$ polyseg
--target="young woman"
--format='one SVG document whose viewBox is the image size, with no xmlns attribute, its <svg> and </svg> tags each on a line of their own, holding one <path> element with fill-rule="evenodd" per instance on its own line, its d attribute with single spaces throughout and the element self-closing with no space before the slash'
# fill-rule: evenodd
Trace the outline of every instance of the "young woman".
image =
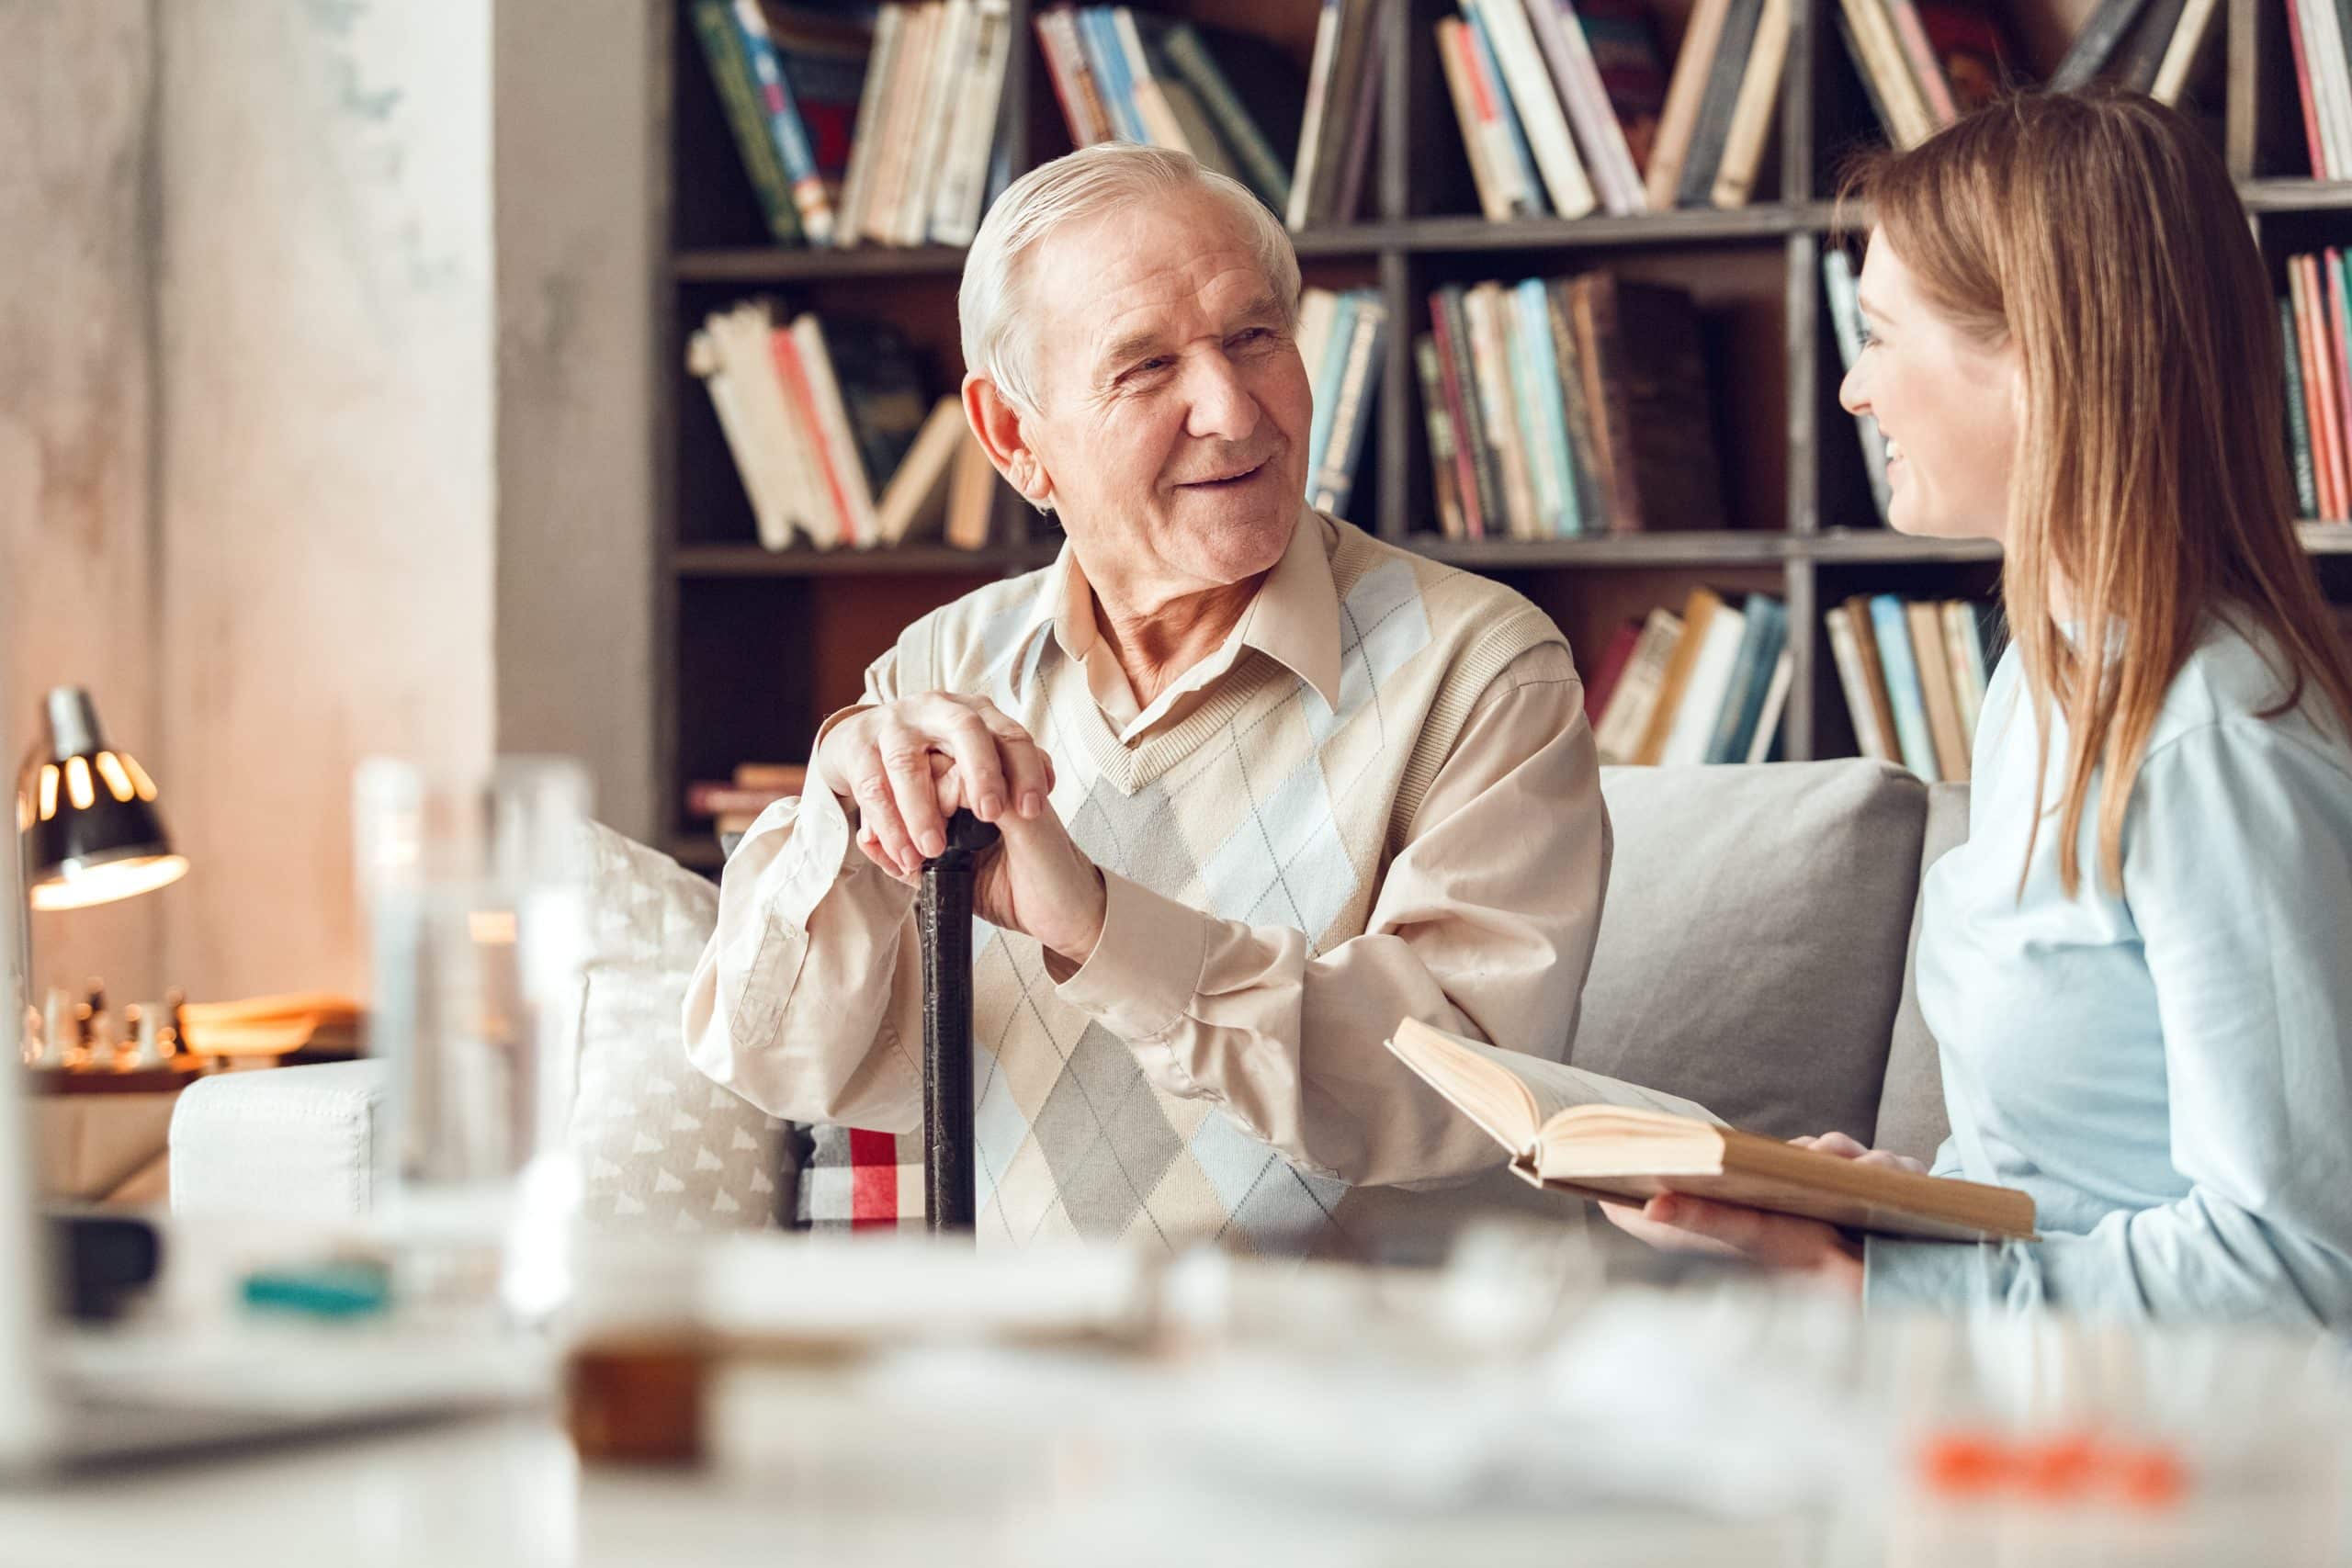
<svg viewBox="0 0 2352 1568">
<path fill-rule="evenodd" d="M 2022 95 L 1990 105 L 1907 152 L 1872 154 L 1845 186 L 1872 208 L 1860 292 L 1868 339 L 1840 399 L 1887 437 L 1893 526 L 1907 534 L 1999 538 L 2011 644 L 1991 682 L 1973 751 L 1971 836 L 1928 875 L 1918 955 L 1918 999 L 1939 1048 L 1952 1132 L 1934 1172 L 2024 1188 L 2037 1200 L 2042 1240 L 1995 1247 L 1871 1239 L 1863 1248 L 1820 1224 L 1672 1195 L 1611 1216 L 1657 1245 L 1717 1248 L 1819 1274 L 1879 1303 L 2057 1308 L 2118 1317 L 2352 1322 L 2352 670 L 2297 536 L 2282 427 L 2282 330 L 2265 267 L 2224 167 L 2184 118 L 2137 94 Z M 1850 1157 L 1893 1160 L 1835 1134 L 1801 1142 Z"/>
</svg>

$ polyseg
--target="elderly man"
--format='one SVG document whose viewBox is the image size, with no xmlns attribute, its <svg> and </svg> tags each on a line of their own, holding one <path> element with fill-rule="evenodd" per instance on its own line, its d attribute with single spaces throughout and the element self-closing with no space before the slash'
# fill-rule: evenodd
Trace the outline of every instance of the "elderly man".
<svg viewBox="0 0 2352 1568">
<path fill-rule="evenodd" d="M 1571 1039 L 1600 912 L 1611 846 L 1580 683 L 1561 634 L 1541 611 L 1500 585 L 1424 560 L 1306 508 L 1311 391 L 1295 342 L 1300 274 L 1286 234 L 1243 186 L 1166 151 L 1113 144 L 1076 152 L 1025 175 L 992 209 L 970 253 L 959 296 L 968 421 L 1005 479 L 1060 520 L 1067 544 L 1050 568 L 982 589 L 916 623 L 866 674 L 865 702 L 824 721 L 805 795 L 765 812 L 725 868 L 718 931 L 695 971 L 684 1014 L 692 1061 L 771 1112 L 802 1121 L 902 1132 L 919 1124 L 922 985 L 912 909 L 922 861 L 942 848 L 944 817 L 965 805 L 1003 835 L 978 875 L 974 998 L 978 1230 L 985 1243 L 1125 1238 L 1171 1247 L 1214 1238 L 1277 1253 L 1363 1252 L 1374 1185 L 1452 1181 L 1501 1163 L 1499 1150 L 1383 1048 L 1402 1016 L 1558 1060 Z"/>
</svg>

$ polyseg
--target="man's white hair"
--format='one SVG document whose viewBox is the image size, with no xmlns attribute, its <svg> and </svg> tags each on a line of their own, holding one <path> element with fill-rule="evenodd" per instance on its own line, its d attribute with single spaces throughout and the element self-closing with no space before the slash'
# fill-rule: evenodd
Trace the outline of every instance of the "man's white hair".
<svg viewBox="0 0 2352 1568">
<path fill-rule="evenodd" d="M 1230 176 L 1208 170 L 1182 152 L 1114 141 L 1082 149 L 1035 168 L 1010 186 L 983 220 L 967 255 L 957 299 L 966 367 L 992 381 L 1015 406 L 1033 412 L 1039 405 L 1035 381 L 1034 312 L 1026 308 L 1027 255 L 1058 229 L 1127 205 L 1197 190 L 1221 201 L 1238 223 L 1290 329 L 1297 325 L 1301 280 L 1297 260 L 1285 228 L 1246 186 Z"/>
</svg>

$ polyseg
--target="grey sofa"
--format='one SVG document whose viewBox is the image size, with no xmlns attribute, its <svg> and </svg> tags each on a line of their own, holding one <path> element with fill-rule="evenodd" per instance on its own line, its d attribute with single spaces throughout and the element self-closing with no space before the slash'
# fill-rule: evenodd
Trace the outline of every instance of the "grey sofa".
<svg viewBox="0 0 2352 1568">
<path fill-rule="evenodd" d="M 1833 1129 L 1926 1159 L 1946 1134 L 1935 1047 L 1917 1017 L 1908 970 L 1923 867 L 1966 834 L 1965 787 L 1934 786 L 1883 763 L 1843 762 L 1603 771 L 1617 846 L 1604 919 L 1573 1061 L 1696 1100 L 1735 1123 L 1785 1136 Z M 777 1189 L 786 1129 L 694 1072 L 684 1060 L 677 1019 L 688 975 L 716 918 L 715 888 L 659 853 L 600 828 L 592 831 L 594 932 L 580 991 L 564 1021 L 577 1080 L 571 1127 L 592 1221 L 681 1228 L 758 1225 L 789 1212 L 790 1193 Z M 380 1064 L 358 1063 L 212 1077 L 183 1093 L 170 1134 L 172 1203 L 180 1212 L 350 1215 L 370 1206 L 378 1179 L 385 1086 Z"/>
</svg>

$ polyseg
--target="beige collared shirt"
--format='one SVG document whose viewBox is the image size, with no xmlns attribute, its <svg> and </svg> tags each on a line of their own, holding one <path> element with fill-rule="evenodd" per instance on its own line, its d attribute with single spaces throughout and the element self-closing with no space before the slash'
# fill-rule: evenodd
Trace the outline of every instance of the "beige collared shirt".
<svg viewBox="0 0 2352 1568">
<path fill-rule="evenodd" d="M 1564 1058 L 1598 932 L 1611 840 L 1582 686 L 1564 641 L 1545 640 L 1515 656 L 1487 682 L 1381 874 L 1363 933 L 1317 953 L 1301 931 L 1210 917 L 1106 869 L 1106 922 L 1093 954 L 1054 992 L 1134 1044 L 1151 1077 L 1173 1093 L 1205 1093 L 1294 1162 L 1359 1184 L 1450 1179 L 1500 1164 L 1503 1152 L 1378 1045 L 1405 1016 L 1556 1060 Z M 922 1039 L 920 972 L 911 963 L 912 892 L 871 865 L 855 847 L 851 810 L 812 771 L 808 796 L 772 807 L 738 848 L 723 874 L 719 924 L 689 989 L 684 1021 L 691 1059 L 775 1115 L 900 1132 L 920 1123 L 920 1082 L 903 1043 Z M 1143 705 L 1097 630 L 1091 588 L 1069 547 L 1044 580 L 1010 656 L 1017 661 L 1048 631 L 1125 750 L 1148 744 L 1261 666 L 1244 654 L 1266 654 L 1336 706 L 1342 683 L 1341 604 L 1333 580 L 1333 525 L 1306 512 L 1288 548 L 1223 644 Z M 763 929 L 780 921 L 806 949 L 777 967 L 782 996 L 757 995 Z M 895 650 L 869 670 L 865 706 L 903 696 Z M 728 998 L 760 1015 L 756 1029 L 728 1017 Z M 814 833 L 805 853 L 783 852 L 790 837 Z"/>
</svg>

